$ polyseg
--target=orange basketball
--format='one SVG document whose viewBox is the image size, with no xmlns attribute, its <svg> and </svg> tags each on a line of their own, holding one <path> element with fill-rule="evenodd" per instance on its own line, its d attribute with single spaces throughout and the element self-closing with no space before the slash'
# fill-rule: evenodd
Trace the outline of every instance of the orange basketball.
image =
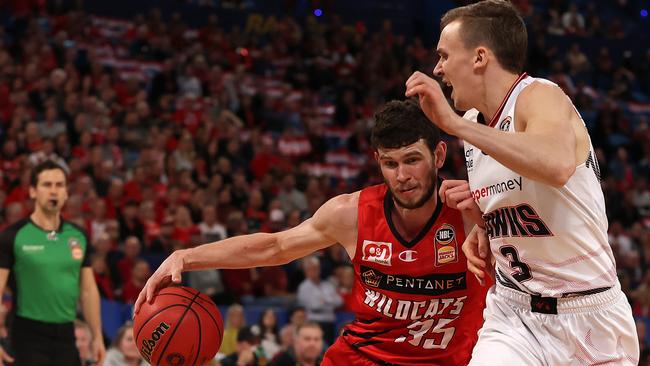
<svg viewBox="0 0 650 366">
<path fill-rule="evenodd" d="M 133 334 L 142 357 L 148 362 L 153 365 L 180 366 L 203 365 L 214 358 L 221 344 L 223 335 L 223 322 L 219 310 L 209 297 L 192 288 L 180 286 L 164 288 L 156 296 L 152 304 L 144 303 L 134 318 Z"/>
</svg>

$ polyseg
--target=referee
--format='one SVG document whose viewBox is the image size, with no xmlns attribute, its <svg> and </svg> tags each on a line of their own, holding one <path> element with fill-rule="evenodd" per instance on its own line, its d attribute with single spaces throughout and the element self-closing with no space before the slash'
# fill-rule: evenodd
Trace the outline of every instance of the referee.
<svg viewBox="0 0 650 366">
<path fill-rule="evenodd" d="M 88 242 L 84 232 L 77 226 L 62 219 L 60 214 L 67 198 L 67 177 L 62 167 L 51 161 L 45 161 L 32 170 L 30 185 L 30 196 L 35 202 L 35 210 L 29 217 L 10 226 L 0 234 L 0 295 L 4 290 L 11 272 L 10 286 L 14 292 L 14 319 L 10 334 L 12 349 L 11 354 L 0 346 L 0 366 L 15 359 L 15 366 L 80 366 L 80 357 L 75 344 L 74 325 L 78 300 L 81 299 L 83 315 L 93 331 L 92 354 L 98 365 L 102 364 L 105 352 L 101 328 L 99 295 L 87 257 Z"/>
</svg>

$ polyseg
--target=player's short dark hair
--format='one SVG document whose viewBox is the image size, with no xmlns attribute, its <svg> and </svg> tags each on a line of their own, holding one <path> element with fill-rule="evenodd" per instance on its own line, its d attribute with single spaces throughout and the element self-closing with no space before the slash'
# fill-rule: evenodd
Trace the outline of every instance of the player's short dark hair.
<svg viewBox="0 0 650 366">
<path fill-rule="evenodd" d="M 415 143 L 423 138 L 432 153 L 440 140 L 440 131 L 426 116 L 421 109 L 417 101 L 410 99 L 404 101 L 394 100 L 387 103 L 375 113 L 375 125 L 372 129 L 371 136 L 371 141 L 372 147 L 376 150 L 380 148 L 400 148 Z"/>
<path fill-rule="evenodd" d="M 516 73 L 522 73 L 525 64 L 527 49 L 527 32 L 524 22 L 516 8 L 509 1 L 499 0 L 486 0 L 477 3 L 449 10 L 442 18 L 440 24 L 441 30 L 449 24 L 457 20 L 461 21 L 460 36 L 466 48 L 472 48 L 483 45 L 492 50 L 501 66 L 506 70 Z"/>
<path fill-rule="evenodd" d="M 57 169 L 62 171 L 64 175 L 67 184 L 67 175 L 65 171 L 62 166 L 51 160 L 45 160 L 37 165 L 31 170 L 30 181 L 30 187 L 36 187 L 38 183 L 38 178 L 40 174 L 44 171 L 49 170 L 55 170 Z"/>
</svg>

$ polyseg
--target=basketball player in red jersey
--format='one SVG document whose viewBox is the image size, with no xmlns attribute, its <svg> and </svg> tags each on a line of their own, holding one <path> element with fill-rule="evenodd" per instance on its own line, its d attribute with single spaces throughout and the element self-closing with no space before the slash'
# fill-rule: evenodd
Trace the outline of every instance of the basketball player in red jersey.
<svg viewBox="0 0 650 366">
<path fill-rule="evenodd" d="M 372 141 L 385 183 L 331 198 L 312 217 L 296 227 L 279 233 L 260 233 L 236 237 L 190 249 L 176 251 L 164 262 L 148 281 L 136 302 L 136 313 L 143 302 L 152 300 L 158 288 L 181 281 L 181 272 L 213 268 L 239 268 L 280 265 L 338 243 L 346 249 L 354 265 L 356 278 L 353 291 L 356 320 L 345 327 L 342 335 L 326 353 L 322 365 L 464 365 L 468 363 L 481 325 L 487 287 L 480 286 L 475 277 L 469 274 L 461 246 L 472 224 L 469 218 L 464 220 L 461 212 L 445 205 L 437 198 L 438 170 L 444 163 L 447 145 L 440 140 L 439 130 L 432 125 L 415 101 L 391 101 L 376 114 L 376 124 L 372 132 Z"/>
</svg>

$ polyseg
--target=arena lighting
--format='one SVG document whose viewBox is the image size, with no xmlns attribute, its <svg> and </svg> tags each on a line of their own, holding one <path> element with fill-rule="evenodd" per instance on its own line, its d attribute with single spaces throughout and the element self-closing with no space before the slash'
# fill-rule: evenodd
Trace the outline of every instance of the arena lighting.
<svg viewBox="0 0 650 366">
<path fill-rule="evenodd" d="M 313 12 L 316 17 L 318 17 L 322 16 L 323 13 L 321 9 L 315 9 Z"/>
<path fill-rule="evenodd" d="M 641 17 L 646 18 L 648 15 L 648 10 L 646 9 L 641 9 L 640 14 Z"/>
</svg>

